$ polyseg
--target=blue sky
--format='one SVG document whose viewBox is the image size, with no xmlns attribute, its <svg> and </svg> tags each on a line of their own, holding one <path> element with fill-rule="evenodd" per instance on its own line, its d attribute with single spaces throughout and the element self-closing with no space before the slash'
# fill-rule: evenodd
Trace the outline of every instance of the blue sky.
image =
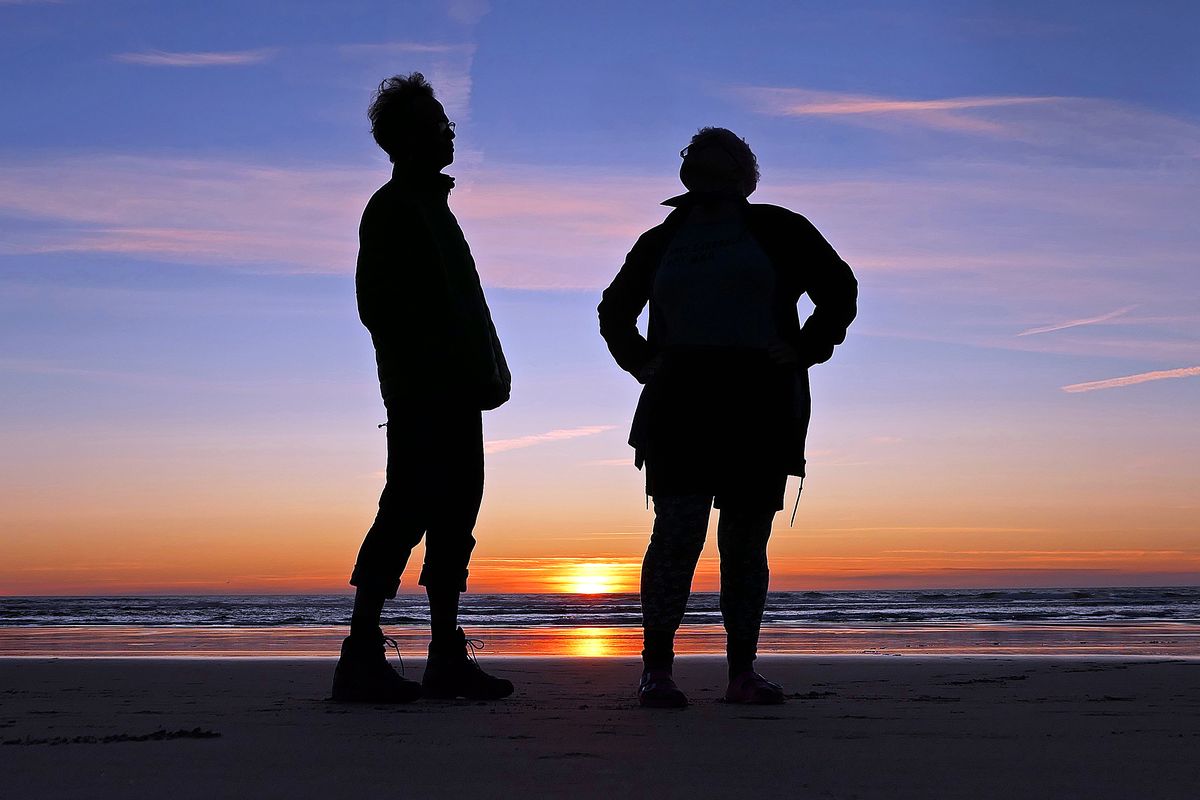
<svg viewBox="0 0 1200 800">
<path fill-rule="evenodd" d="M 1200 115 L 1198 22 L 1194 4 L 1052 3 L 604 3 L 101 3 L 0 2 L 0 100 L 7 110 L 0 136 L 0 431 L 7 444 L 0 477 L 0 590 L 37 590 L 70 543 L 177 529 L 178 537 L 119 568 L 88 550 L 65 586 L 97 591 L 115 573 L 129 586 L 218 585 L 236 569 L 243 586 L 338 586 L 377 491 L 382 455 L 369 340 L 355 318 L 352 276 L 358 213 L 389 167 L 369 136 L 364 107 L 380 77 L 422 69 L 460 126 L 453 205 L 471 242 L 517 379 L 513 403 L 487 418 L 492 451 L 481 557 L 637 558 L 648 522 L 623 440 L 637 387 L 612 365 L 595 331 L 594 303 L 638 233 L 663 218 L 659 201 L 677 191 L 678 150 L 699 125 L 726 125 L 747 138 L 763 165 L 758 199 L 805 212 L 856 270 L 862 284 L 862 315 L 833 362 L 816 370 L 812 466 L 803 530 L 777 536 L 780 555 L 842 580 L 971 583 L 1192 580 L 1200 573 L 1194 484 L 1200 462 L 1200 322 L 1196 224 Z M 312 562 L 279 564 L 237 542 L 286 543 L 300 524 Z M 187 547 L 216 536 L 230 557 L 202 568 L 188 567 Z"/>
</svg>

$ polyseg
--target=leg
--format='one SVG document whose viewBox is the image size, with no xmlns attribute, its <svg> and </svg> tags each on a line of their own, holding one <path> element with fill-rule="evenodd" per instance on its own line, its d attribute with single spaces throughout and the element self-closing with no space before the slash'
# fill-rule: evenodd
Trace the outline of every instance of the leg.
<svg viewBox="0 0 1200 800">
<path fill-rule="evenodd" d="M 382 609 L 387 598 L 381 593 L 360 587 L 356 590 L 350 628 L 350 632 L 352 636 L 374 637 L 379 628 Z"/>
<path fill-rule="evenodd" d="M 421 694 L 421 684 L 401 677 L 387 661 L 385 639 L 379 626 L 380 615 L 385 601 L 395 596 L 401 574 L 416 543 L 420 540 L 423 528 L 419 515 L 419 492 L 414 492 L 411 471 L 405 468 L 413 459 L 410 452 L 400 453 L 401 436 L 399 415 L 388 414 L 397 423 L 388 425 L 388 450 L 387 477 L 376 518 L 363 542 L 350 583 L 357 586 L 350 635 L 343 642 L 339 660 L 335 669 L 332 693 L 333 699 L 346 702 L 402 703 L 416 700 Z"/>
<path fill-rule="evenodd" d="M 481 412 L 476 409 L 449 410 L 437 420 L 441 445 L 428 470 L 436 480 L 426 544 L 425 558 L 419 583 L 426 587 L 430 608 L 432 638 L 422 683 L 426 696 L 445 698 L 463 697 L 479 700 L 494 700 L 509 696 L 515 689 L 510 681 L 489 675 L 480 668 L 473 655 L 474 646 L 458 625 L 459 594 L 466 589 L 469 560 L 475 544 L 473 533 L 483 494 L 484 469 Z"/>
<path fill-rule="evenodd" d="M 702 551 L 713 497 L 703 495 L 655 496 L 655 519 L 653 531 L 643 564 L 641 579 L 641 594 L 645 648 L 643 652 L 643 659 L 646 670 L 670 670 L 673 657 L 673 637 L 683 618 L 697 562 Z"/>
<path fill-rule="evenodd" d="M 754 661 L 769 582 L 767 546 L 775 510 L 736 507 L 721 509 L 718 526 L 721 584 L 720 605 L 727 634 L 727 655 L 731 677 L 750 670 Z"/>
<path fill-rule="evenodd" d="M 351 625 L 352 633 L 376 635 L 381 611 L 385 601 L 395 597 L 399 583 L 412 551 L 424 533 L 424 523 L 420 511 L 424 494 L 414 462 L 419 461 L 414 445 L 420 445 L 406 435 L 405 424 L 408 420 L 400 414 L 390 413 L 387 431 L 387 468 L 385 485 L 380 497 L 377 515 L 361 546 L 350 581 L 357 589 Z"/>
<path fill-rule="evenodd" d="M 484 473 L 482 419 L 479 410 L 467 409 L 444 414 L 435 423 L 441 438 L 439 449 L 429 460 L 426 469 L 433 481 L 430 492 L 431 504 L 424 562 L 418 583 L 426 587 L 430 607 L 432 637 L 436 640 L 453 635 L 458 626 L 459 594 L 465 591 L 470 557 L 476 542 L 473 533 L 483 495 Z"/>
<path fill-rule="evenodd" d="M 458 627 L 458 616 L 460 596 L 460 590 L 456 587 L 427 587 L 426 591 L 430 612 L 430 627 L 432 640 L 442 640 L 452 636 Z"/>
</svg>

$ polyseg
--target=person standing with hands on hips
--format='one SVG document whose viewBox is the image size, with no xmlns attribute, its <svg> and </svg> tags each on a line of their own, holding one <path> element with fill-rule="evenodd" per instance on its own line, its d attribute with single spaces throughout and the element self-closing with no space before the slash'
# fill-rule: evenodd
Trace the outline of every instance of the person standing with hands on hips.
<svg viewBox="0 0 1200 800">
<path fill-rule="evenodd" d="M 637 466 L 646 470 L 646 492 L 654 501 L 655 520 L 640 579 L 645 649 L 638 698 L 643 707 L 686 707 L 688 699 L 672 679 L 673 639 L 683 617 L 713 506 L 719 509 L 720 606 L 727 635 L 728 682 L 726 702 L 759 704 L 784 702 L 783 689 L 753 670 L 768 585 L 767 544 L 774 516 L 782 507 L 787 476 L 804 476 L 804 446 L 810 413 L 808 369 L 829 359 L 857 314 L 857 283 L 850 268 L 805 217 L 778 206 L 748 203 L 759 179 L 757 159 L 745 141 L 725 128 L 702 128 L 682 152 L 681 180 L 688 191 L 663 203 L 674 208 L 664 222 L 640 236 L 598 307 L 600 331 L 618 365 L 644 384 L 629 434 Z M 801 326 L 796 302 L 806 292 L 816 308 Z M 647 337 L 638 332 L 637 318 L 649 303 Z"/>
</svg>

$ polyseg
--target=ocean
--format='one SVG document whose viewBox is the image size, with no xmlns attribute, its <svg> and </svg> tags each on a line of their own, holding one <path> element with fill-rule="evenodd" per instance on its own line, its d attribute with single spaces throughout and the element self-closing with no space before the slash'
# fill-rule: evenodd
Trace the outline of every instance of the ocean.
<svg viewBox="0 0 1200 800">
<path fill-rule="evenodd" d="M 762 652 L 845 654 L 980 654 L 1145 655 L 1200 658 L 1200 587 L 1148 588 L 892 590 L 771 593 L 763 623 Z M 335 653 L 348 619 L 352 598 L 345 594 L 102 597 L 0 597 L 0 656 L 327 656 Z M 640 650 L 640 613 L 637 594 L 566 595 L 469 594 L 464 596 L 460 621 L 472 636 L 484 640 L 491 652 L 509 655 L 632 656 Z M 723 651 L 723 634 L 717 593 L 694 593 L 676 644 L 680 654 L 715 654 Z M 382 627 L 409 653 L 425 647 L 427 612 L 424 595 L 401 595 L 386 605 Z"/>
<path fill-rule="evenodd" d="M 907 623 L 1041 623 L 1200 622 L 1200 587 L 1152 588 L 893 590 L 806 592 L 774 592 L 769 595 L 764 625 L 796 626 L 816 625 L 849 626 Z M 347 624 L 351 600 L 343 594 L 312 595 L 231 595 L 122 597 L 0 597 L 0 626 L 225 626 L 232 627 L 337 626 Z M 471 594 L 464 595 L 461 620 L 466 627 L 587 627 L 638 626 L 641 620 L 637 593 L 591 595 L 555 594 Z M 383 621 L 387 626 L 420 625 L 428 618 L 424 595 L 401 595 L 386 605 Z M 693 593 L 684 624 L 721 624 L 717 593 Z"/>
</svg>

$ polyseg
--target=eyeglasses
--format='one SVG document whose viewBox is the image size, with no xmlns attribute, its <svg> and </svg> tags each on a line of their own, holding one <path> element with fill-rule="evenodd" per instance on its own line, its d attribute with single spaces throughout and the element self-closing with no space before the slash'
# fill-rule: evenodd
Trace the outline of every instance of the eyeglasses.
<svg viewBox="0 0 1200 800">
<path fill-rule="evenodd" d="M 714 146 L 720 149 L 736 164 L 741 164 L 741 161 L 727 148 L 719 142 L 710 140 L 701 142 L 699 147 L 702 149 L 708 146 Z M 688 144 L 678 152 L 681 158 L 686 159 L 693 146 Z"/>
<path fill-rule="evenodd" d="M 454 133 L 456 126 L 456 122 L 451 121 L 438 122 L 439 133 L 445 134 L 448 133 Z"/>
</svg>

